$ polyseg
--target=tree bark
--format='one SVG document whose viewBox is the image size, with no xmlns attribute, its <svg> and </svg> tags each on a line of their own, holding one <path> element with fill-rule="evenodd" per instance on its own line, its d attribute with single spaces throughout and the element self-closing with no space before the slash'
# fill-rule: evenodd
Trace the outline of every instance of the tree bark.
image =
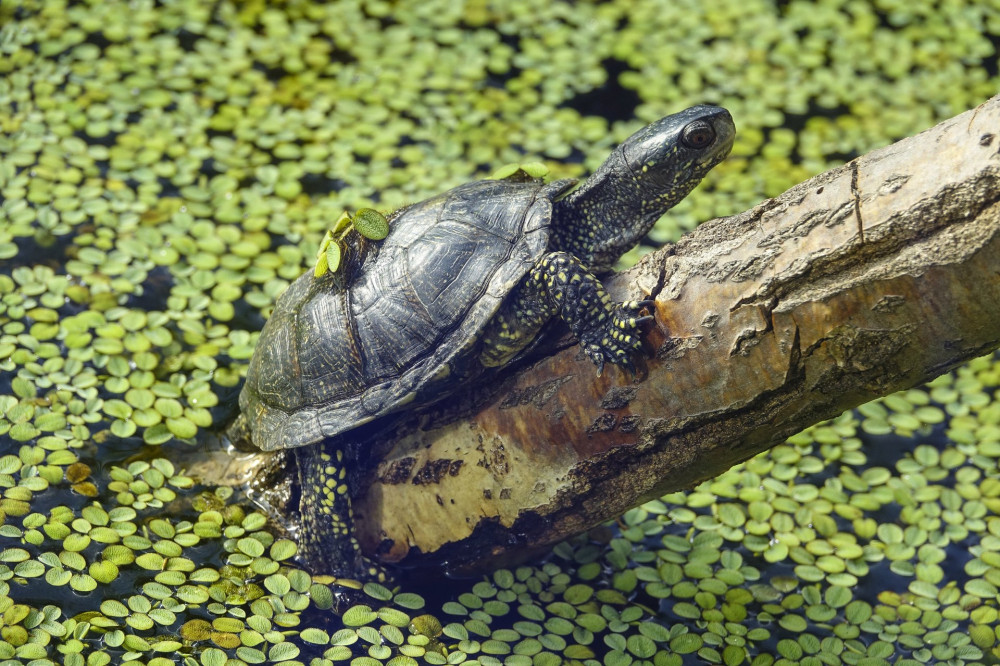
<svg viewBox="0 0 1000 666">
<path fill-rule="evenodd" d="M 707 222 L 675 244 L 644 258 L 636 267 L 605 281 L 615 299 L 655 298 L 656 327 L 647 335 L 648 357 L 637 379 L 612 368 L 597 378 L 592 363 L 571 344 L 506 378 L 485 405 L 457 417 L 461 405 L 440 406 L 402 423 L 381 446 L 384 453 L 354 504 L 362 546 L 383 560 L 408 565 L 432 559 L 466 571 L 516 559 L 611 518 L 644 501 L 712 477 L 810 425 L 879 396 L 919 384 L 1000 345 L 1000 105 L 999 97 L 933 128 L 820 175 L 744 213 Z"/>
</svg>

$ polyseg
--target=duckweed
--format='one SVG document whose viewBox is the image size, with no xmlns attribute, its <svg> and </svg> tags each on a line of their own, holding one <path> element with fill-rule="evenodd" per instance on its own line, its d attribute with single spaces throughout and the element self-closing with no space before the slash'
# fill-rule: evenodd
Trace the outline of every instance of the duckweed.
<svg viewBox="0 0 1000 666">
<path fill-rule="evenodd" d="M 402 587 L 365 586 L 357 603 L 335 618 L 343 590 L 296 567 L 294 542 L 232 489 L 199 486 L 183 469 L 189 448 L 225 418 L 265 317 L 284 288 L 315 260 L 336 271 L 341 246 L 324 238 L 346 208 L 367 238 L 385 237 L 380 220 L 369 230 L 364 209 L 390 210 L 510 163 L 503 175 L 575 177 L 595 167 L 614 143 L 657 116 L 705 100 L 727 105 L 741 128 L 733 156 L 650 233 L 651 242 L 669 241 L 704 219 L 742 210 L 819 171 L 980 103 L 998 88 L 995 48 L 1000 12 L 988 3 L 721 2 L 526 2 L 151 3 L 0 3 L 0 161 L 0 429 L 0 660 L 101 664 L 352 663 L 606 664 L 985 663 L 999 659 L 1000 443 L 1000 362 L 987 356 L 919 388 L 886 397 L 807 430 L 714 480 L 629 511 L 615 524 L 556 547 L 546 563 L 496 571 L 481 582 L 453 582 L 434 600 Z"/>
</svg>

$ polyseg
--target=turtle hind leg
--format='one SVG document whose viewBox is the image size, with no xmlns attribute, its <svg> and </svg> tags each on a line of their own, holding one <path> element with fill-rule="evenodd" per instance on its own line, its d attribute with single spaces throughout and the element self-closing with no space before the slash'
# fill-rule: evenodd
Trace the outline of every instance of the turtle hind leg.
<svg viewBox="0 0 1000 666">
<path fill-rule="evenodd" d="M 300 505 L 301 527 L 298 539 L 301 555 L 314 573 L 331 575 L 360 582 L 388 582 L 391 577 L 385 568 L 363 555 L 354 533 L 354 522 L 344 456 L 342 449 L 322 444 L 295 449 L 300 488 Z"/>
<path fill-rule="evenodd" d="M 506 363 L 531 342 L 548 319 L 554 316 L 560 316 L 579 341 L 582 348 L 597 366 L 599 375 L 606 361 L 634 373 L 632 355 L 641 349 L 643 328 L 654 317 L 642 314 L 642 310 L 652 305 L 651 301 L 631 301 L 619 303 L 612 301 L 602 284 L 574 255 L 556 250 L 544 256 L 510 295 L 486 329 L 480 360 L 485 366 L 497 366 Z"/>
</svg>

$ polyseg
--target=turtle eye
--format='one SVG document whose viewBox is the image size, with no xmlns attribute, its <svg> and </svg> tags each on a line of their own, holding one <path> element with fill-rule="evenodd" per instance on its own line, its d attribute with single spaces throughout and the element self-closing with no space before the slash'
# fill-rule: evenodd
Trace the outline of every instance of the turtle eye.
<svg viewBox="0 0 1000 666">
<path fill-rule="evenodd" d="M 690 123 L 682 130 L 681 139 L 682 143 L 687 147 L 695 149 L 699 149 L 704 148 L 712 143 L 716 136 L 713 127 L 708 123 L 702 120 L 698 120 Z"/>
</svg>

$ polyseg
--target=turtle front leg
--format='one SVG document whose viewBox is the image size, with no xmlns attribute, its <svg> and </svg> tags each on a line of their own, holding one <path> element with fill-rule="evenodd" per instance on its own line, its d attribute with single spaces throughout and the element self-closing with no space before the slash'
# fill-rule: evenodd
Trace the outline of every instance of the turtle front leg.
<svg viewBox="0 0 1000 666">
<path fill-rule="evenodd" d="M 601 373 L 605 362 L 611 362 L 634 373 L 631 355 L 641 348 L 642 326 L 654 317 L 641 315 L 642 309 L 651 305 L 652 301 L 613 302 L 598 279 L 572 254 L 556 251 L 544 256 L 517 287 L 491 322 L 484 336 L 484 347 L 479 360 L 487 367 L 498 366 L 509 361 L 532 341 L 546 321 L 555 316 L 561 316 Z"/>
<path fill-rule="evenodd" d="M 325 443 L 317 445 L 302 447 L 295 450 L 301 496 L 300 503 L 301 528 L 298 540 L 301 553 L 309 567 L 319 574 L 326 574 L 362 582 L 386 582 L 389 576 L 383 567 L 363 555 L 354 533 L 354 522 L 343 450 Z"/>
</svg>

